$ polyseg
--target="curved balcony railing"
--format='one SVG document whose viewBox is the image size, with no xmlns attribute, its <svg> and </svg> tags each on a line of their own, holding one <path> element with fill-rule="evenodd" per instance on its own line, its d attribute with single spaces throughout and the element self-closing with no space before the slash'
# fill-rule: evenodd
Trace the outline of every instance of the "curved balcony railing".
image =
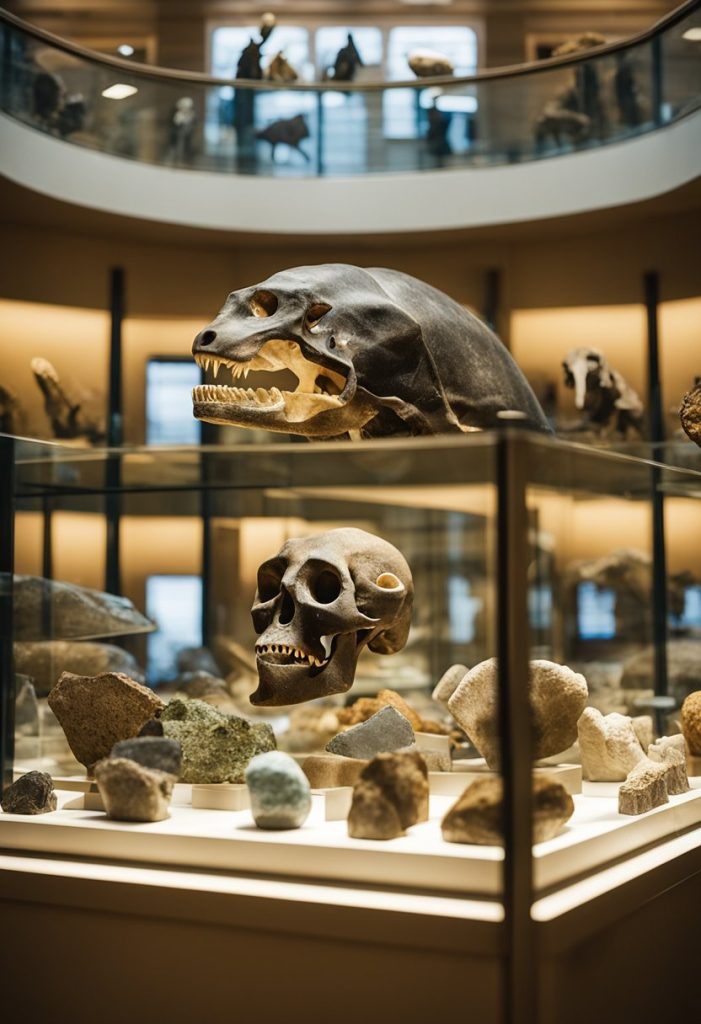
<svg viewBox="0 0 701 1024">
<path fill-rule="evenodd" d="M 282 85 L 274 82 L 215 78 L 203 74 L 166 70 L 97 54 L 32 27 L 5 12 L 0 12 L 2 39 L 0 106 L 5 115 L 73 144 L 117 156 L 165 166 L 243 174 L 294 177 L 351 175 L 519 163 L 608 145 L 672 124 L 701 106 L 701 0 L 691 0 L 640 36 L 569 56 L 479 73 L 469 77 L 445 77 L 399 82 L 305 83 Z"/>
</svg>

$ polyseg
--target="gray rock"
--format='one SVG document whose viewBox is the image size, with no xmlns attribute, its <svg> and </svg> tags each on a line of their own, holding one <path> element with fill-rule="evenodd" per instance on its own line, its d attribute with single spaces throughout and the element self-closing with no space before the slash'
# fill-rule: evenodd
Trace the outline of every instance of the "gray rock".
<svg viewBox="0 0 701 1024">
<path fill-rule="evenodd" d="M 664 764 L 651 762 L 646 758 L 635 766 L 629 773 L 626 779 L 619 788 L 618 799 L 618 809 L 620 814 L 639 815 L 668 802 L 667 786 L 665 781 L 666 773 L 666 768 Z"/>
<path fill-rule="evenodd" d="M 467 666 L 460 664 L 455 664 L 446 671 L 435 686 L 432 693 L 432 699 L 445 707 L 448 707 L 448 701 L 454 692 L 458 685 L 469 671 Z"/>
<path fill-rule="evenodd" d="M 74 756 L 90 773 L 96 762 L 109 755 L 115 743 L 136 736 L 144 724 L 163 710 L 163 702 L 149 689 L 120 673 L 104 673 L 89 678 L 64 672 L 48 696 L 48 703 L 62 727 Z"/>
<path fill-rule="evenodd" d="M 177 667 L 180 674 L 201 672 L 216 678 L 220 677 L 221 671 L 209 648 L 204 647 L 182 649 L 177 655 Z"/>
<path fill-rule="evenodd" d="M 578 732 L 584 778 L 590 781 L 620 781 L 625 779 L 636 764 L 646 758 L 637 736 L 633 723 L 629 717 L 614 713 L 604 716 L 595 708 L 586 708 L 579 719 Z"/>
<path fill-rule="evenodd" d="M 167 706 L 160 717 L 166 737 L 179 740 L 182 746 L 183 762 L 181 780 L 186 783 L 205 784 L 224 782 L 241 783 L 245 781 L 245 768 L 254 755 L 275 749 L 275 737 L 268 723 L 251 723 L 240 717 L 224 714 L 202 701 L 174 699 Z"/>
<path fill-rule="evenodd" d="M 380 753 L 365 766 L 354 786 L 351 808 L 348 819 L 348 833 L 352 838 L 382 840 L 395 838 L 403 834 L 405 829 L 428 818 L 428 772 L 424 761 L 418 753 L 395 753 Z"/>
<path fill-rule="evenodd" d="M 566 666 L 543 660 L 534 660 L 529 663 L 529 691 L 531 711 L 532 755 L 534 760 L 552 756 L 570 747 L 577 737 L 577 721 L 585 706 L 588 693 L 586 679 Z M 497 710 L 498 692 L 497 659 L 491 659 L 474 666 L 460 682 L 448 702 L 448 708 L 485 760 L 491 769 L 499 766 L 499 744 Z"/>
<path fill-rule="evenodd" d="M 38 696 L 46 696 L 56 683 L 61 673 L 65 671 L 84 676 L 98 675 L 104 672 L 119 672 L 127 675 L 134 680 L 143 683 L 144 676 L 134 656 L 129 652 L 115 645 L 89 641 L 67 641 L 60 640 L 14 644 L 15 670 L 33 678 Z"/>
<path fill-rule="evenodd" d="M 369 759 L 382 752 L 390 752 L 411 745 L 415 739 L 414 732 L 408 720 L 391 705 L 387 705 L 368 719 L 336 735 L 326 746 L 327 752 L 357 759 Z"/>
<path fill-rule="evenodd" d="M 175 779 L 173 775 L 155 769 L 151 769 L 126 758 L 107 758 L 95 764 L 95 776 L 100 794 L 108 817 L 116 820 L 150 822 L 163 820 L 169 816 L 169 804 Z"/>
<path fill-rule="evenodd" d="M 113 758 L 124 758 L 132 760 L 148 768 L 160 770 L 178 778 L 181 774 L 182 764 L 182 749 L 179 741 L 161 736 L 139 736 L 134 738 L 121 741 L 114 745 L 109 756 Z"/>
<path fill-rule="evenodd" d="M 491 776 L 475 780 L 463 793 L 445 815 L 441 824 L 442 834 L 446 842 L 486 845 L 501 845 L 503 841 L 503 783 L 501 778 Z M 532 802 L 533 843 L 542 842 L 555 836 L 574 812 L 574 801 L 563 785 L 548 775 L 539 775 L 533 779 Z"/>
<path fill-rule="evenodd" d="M 25 815 L 35 815 L 55 811 L 58 803 L 51 776 L 46 773 L 38 771 L 31 771 L 22 776 L 13 783 L 4 791 L 0 805 L 4 812 Z"/>
<path fill-rule="evenodd" d="M 181 673 L 174 682 L 175 688 L 181 691 L 189 697 L 199 699 L 207 695 L 215 695 L 229 696 L 228 690 L 224 680 L 201 670 Z"/>
<path fill-rule="evenodd" d="M 154 631 L 156 625 L 141 614 L 127 598 L 65 582 L 24 575 L 15 575 L 14 580 L 13 603 L 13 621 L 15 640 L 20 641 L 35 641 L 45 635 L 44 623 L 48 614 L 51 625 L 51 635 L 58 639 L 77 637 L 120 635 Z"/>
<path fill-rule="evenodd" d="M 307 818 L 311 807 L 311 794 L 309 781 L 295 760 L 288 754 L 276 750 L 254 755 L 245 770 L 245 779 L 250 793 L 251 809 L 256 824 L 259 828 L 275 830 L 299 828 Z"/>
</svg>

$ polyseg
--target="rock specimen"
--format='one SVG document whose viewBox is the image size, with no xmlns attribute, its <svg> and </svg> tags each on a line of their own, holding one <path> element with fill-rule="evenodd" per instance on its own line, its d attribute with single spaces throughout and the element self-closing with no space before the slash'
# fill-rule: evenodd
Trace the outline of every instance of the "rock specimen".
<svg viewBox="0 0 701 1024">
<path fill-rule="evenodd" d="M 145 767 L 127 758 L 106 758 L 95 764 L 95 777 L 108 817 L 118 820 L 148 822 L 164 820 L 169 814 L 168 809 L 175 778 L 172 774 Z"/>
<path fill-rule="evenodd" d="M 369 763 L 365 760 L 360 760 L 334 755 L 326 754 L 322 755 L 311 755 L 304 760 L 301 766 L 313 789 L 330 788 L 355 785 L 362 771 Z"/>
<path fill-rule="evenodd" d="M 428 774 L 425 763 L 418 753 L 381 753 L 368 763 L 361 773 L 354 787 L 351 807 L 348 819 L 348 833 L 352 838 L 384 840 L 399 837 L 409 827 L 428 818 Z"/>
<path fill-rule="evenodd" d="M 275 739 L 271 727 L 266 723 L 251 723 L 240 717 L 224 714 L 202 701 L 173 699 L 167 706 L 160 717 L 166 737 L 180 740 L 183 758 L 181 781 L 194 784 L 231 783 L 243 783 L 245 768 L 254 755 L 275 749 Z"/>
<path fill-rule="evenodd" d="M 654 761 L 661 761 L 663 751 L 670 749 L 678 751 L 684 758 L 686 754 L 686 743 L 683 735 L 681 733 L 670 736 L 665 736 L 661 737 L 655 742 L 649 745 L 647 753 L 649 758 Z"/>
<path fill-rule="evenodd" d="M 382 752 L 391 752 L 414 743 L 414 732 L 408 720 L 393 707 L 388 705 L 366 720 L 335 736 L 325 747 L 328 752 L 358 759 L 369 759 Z"/>
<path fill-rule="evenodd" d="M 163 725 L 159 718 L 151 718 L 139 729 L 138 737 L 164 737 L 164 732 Z"/>
<path fill-rule="evenodd" d="M 636 735 L 632 721 L 629 717 L 616 713 L 604 716 L 595 708 L 585 708 L 577 724 L 584 777 L 590 781 L 623 781 L 637 763 L 645 759 L 645 754 Z"/>
<path fill-rule="evenodd" d="M 263 829 L 290 829 L 299 828 L 307 818 L 311 807 L 310 784 L 305 774 L 293 758 L 281 751 L 273 750 L 253 756 L 245 770 L 245 779 L 249 790 L 252 812 L 256 825 Z"/>
<path fill-rule="evenodd" d="M 134 656 L 129 652 L 115 645 L 89 641 L 58 641 L 15 643 L 13 647 L 16 671 L 32 677 L 38 696 L 46 696 L 55 684 L 63 671 L 83 676 L 97 675 L 106 672 L 120 672 L 139 682 L 143 682 L 144 677 Z"/>
<path fill-rule="evenodd" d="M 619 789 L 618 798 L 618 804 L 619 814 L 639 815 L 668 802 L 668 793 L 665 781 L 666 769 L 664 765 L 644 759 L 631 770 Z"/>
<path fill-rule="evenodd" d="M 529 692 L 531 711 L 532 755 L 535 760 L 560 753 L 573 744 L 577 736 L 577 722 L 585 706 L 588 694 L 586 679 L 566 666 L 543 660 L 534 660 L 529 664 Z M 499 767 L 499 744 L 497 711 L 498 693 L 498 671 L 496 658 L 477 664 L 460 682 L 448 702 L 448 708 L 491 768 Z"/>
<path fill-rule="evenodd" d="M 638 715 L 631 718 L 635 733 L 643 750 L 647 750 L 654 738 L 654 725 L 652 715 Z"/>
<path fill-rule="evenodd" d="M 701 688 L 701 658 L 699 654 L 699 641 L 687 639 L 671 639 L 667 646 L 669 694 L 675 697 L 680 704 L 686 696 Z M 655 675 L 654 668 L 654 649 L 650 645 L 624 662 L 620 685 L 623 690 L 635 690 L 648 691 L 653 688 Z M 625 694 L 632 699 L 635 694 Z"/>
<path fill-rule="evenodd" d="M 455 664 L 446 671 L 436 685 L 432 693 L 432 699 L 447 708 L 449 698 L 451 697 L 458 685 L 469 671 L 468 667 L 461 664 Z"/>
<path fill-rule="evenodd" d="M 34 815 L 41 814 L 56 810 L 57 800 L 51 776 L 46 773 L 38 771 L 31 771 L 22 776 L 13 783 L 4 791 L 0 805 L 5 813 L 28 815 Z"/>
<path fill-rule="evenodd" d="M 501 778 L 487 777 L 473 781 L 445 815 L 441 824 L 443 839 L 449 842 L 486 845 L 501 845 L 503 833 L 503 783 Z M 539 775 L 533 778 L 532 798 L 533 802 L 533 843 L 542 842 L 555 836 L 574 812 L 574 802 L 564 786 L 548 775 Z"/>
<path fill-rule="evenodd" d="M 381 689 L 375 698 L 360 698 L 347 708 L 339 708 L 336 713 L 339 721 L 342 725 L 353 725 L 367 720 L 383 708 L 387 706 L 392 706 L 407 719 L 414 731 L 423 731 L 423 721 L 421 717 L 397 692 L 390 689 Z"/>
<path fill-rule="evenodd" d="M 695 386 L 684 396 L 680 410 L 680 416 L 682 427 L 690 439 L 694 441 L 697 445 L 701 446 L 701 381 L 697 380 Z"/>
<path fill-rule="evenodd" d="M 110 758 L 124 758 L 132 760 L 147 768 L 154 769 L 179 777 L 182 769 L 182 750 L 180 741 L 162 736 L 139 736 L 134 738 L 121 741 L 114 745 L 110 754 Z"/>
<path fill-rule="evenodd" d="M 154 631 L 156 625 L 140 613 L 128 599 L 74 584 L 25 575 L 16 575 L 14 579 L 13 610 L 15 637 L 17 641 L 33 641 L 45 634 L 44 623 L 48 612 L 51 632 L 56 638 L 115 635 Z"/>
<path fill-rule="evenodd" d="M 203 672 L 213 677 L 218 678 L 221 674 L 220 669 L 211 651 L 206 647 L 189 647 L 181 650 L 177 656 L 177 667 L 179 673 Z"/>
<path fill-rule="evenodd" d="M 120 673 L 108 673 L 87 677 L 64 672 L 48 696 L 48 703 L 62 727 L 74 756 L 91 773 L 96 762 L 109 755 L 116 742 L 136 736 L 144 724 L 163 710 L 163 702 L 151 690 Z"/>
<path fill-rule="evenodd" d="M 701 691 L 697 691 L 688 695 L 681 706 L 681 729 L 690 754 L 694 756 L 701 756 Z"/>
<path fill-rule="evenodd" d="M 662 749 L 659 763 L 665 768 L 665 785 L 669 795 L 678 795 L 690 790 L 686 766 L 686 755 L 672 746 L 667 746 Z"/>
</svg>

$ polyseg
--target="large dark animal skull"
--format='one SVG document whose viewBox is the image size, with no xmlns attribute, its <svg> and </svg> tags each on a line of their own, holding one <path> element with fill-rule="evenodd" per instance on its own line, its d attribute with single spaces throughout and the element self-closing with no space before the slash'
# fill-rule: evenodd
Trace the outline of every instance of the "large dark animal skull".
<svg viewBox="0 0 701 1024">
<path fill-rule="evenodd" d="M 466 431 L 499 426 L 503 413 L 517 411 L 523 426 L 549 432 L 549 427 L 534 394 L 504 345 L 479 319 L 442 292 L 401 272 L 379 268 L 362 269 L 342 263 L 287 269 L 256 285 L 232 292 L 216 318 L 196 336 L 192 351 L 199 366 L 232 373 L 234 386 L 207 383 L 193 390 L 194 415 L 206 421 L 318 437 L 413 435 Z M 237 387 L 249 371 L 277 371 L 290 369 L 297 379 L 295 390 Z"/>
<path fill-rule="evenodd" d="M 565 387 L 575 389 L 575 408 L 584 411 L 586 420 L 603 434 L 612 431 L 617 431 L 624 436 L 642 434 L 643 405 L 639 397 L 620 372 L 613 368 L 601 352 L 593 348 L 581 347 L 569 351 L 562 363 Z"/>
<path fill-rule="evenodd" d="M 293 704 L 348 690 L 352 686 L 359 654 L 365 646 L 377 654 L 394 654 L 405 645 L 410 627 L 413 586 L 410 569 L 400 552 L 389 543 L 362 530 L 343 527 L 315 536 L 288 540 L 277 555 L 262 564 L 258 571 L 258 586 L 252 610 L 253 625 L 258 635 L 255 651 L 260 684 L 250 698 L 252 704 L 273 706 Z"/>
</svg>

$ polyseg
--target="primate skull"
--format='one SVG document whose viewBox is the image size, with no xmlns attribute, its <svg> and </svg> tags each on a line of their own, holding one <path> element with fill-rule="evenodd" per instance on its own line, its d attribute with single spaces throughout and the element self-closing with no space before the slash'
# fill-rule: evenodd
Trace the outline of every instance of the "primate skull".
<svg viewBox="0 0 701 1024">
<path fill-rule="evenodd" d="M 255 651 L 260 684 L 250 698 L 252 704 L 273 706 L 293 704 L 349 690 L 353 683 L 358 657 L 364 646 L 379 654 L 395 654 L 405 645 L 410 627 L 413 585 L 410 569 L 401 553 L 386 541 L 356 528 L 341 528 L 313 536 L 288 540 L 276 555 L 259 566 L 255 599 L 252 609 L 253 624 L 258 637 Z"/>
</svg>

